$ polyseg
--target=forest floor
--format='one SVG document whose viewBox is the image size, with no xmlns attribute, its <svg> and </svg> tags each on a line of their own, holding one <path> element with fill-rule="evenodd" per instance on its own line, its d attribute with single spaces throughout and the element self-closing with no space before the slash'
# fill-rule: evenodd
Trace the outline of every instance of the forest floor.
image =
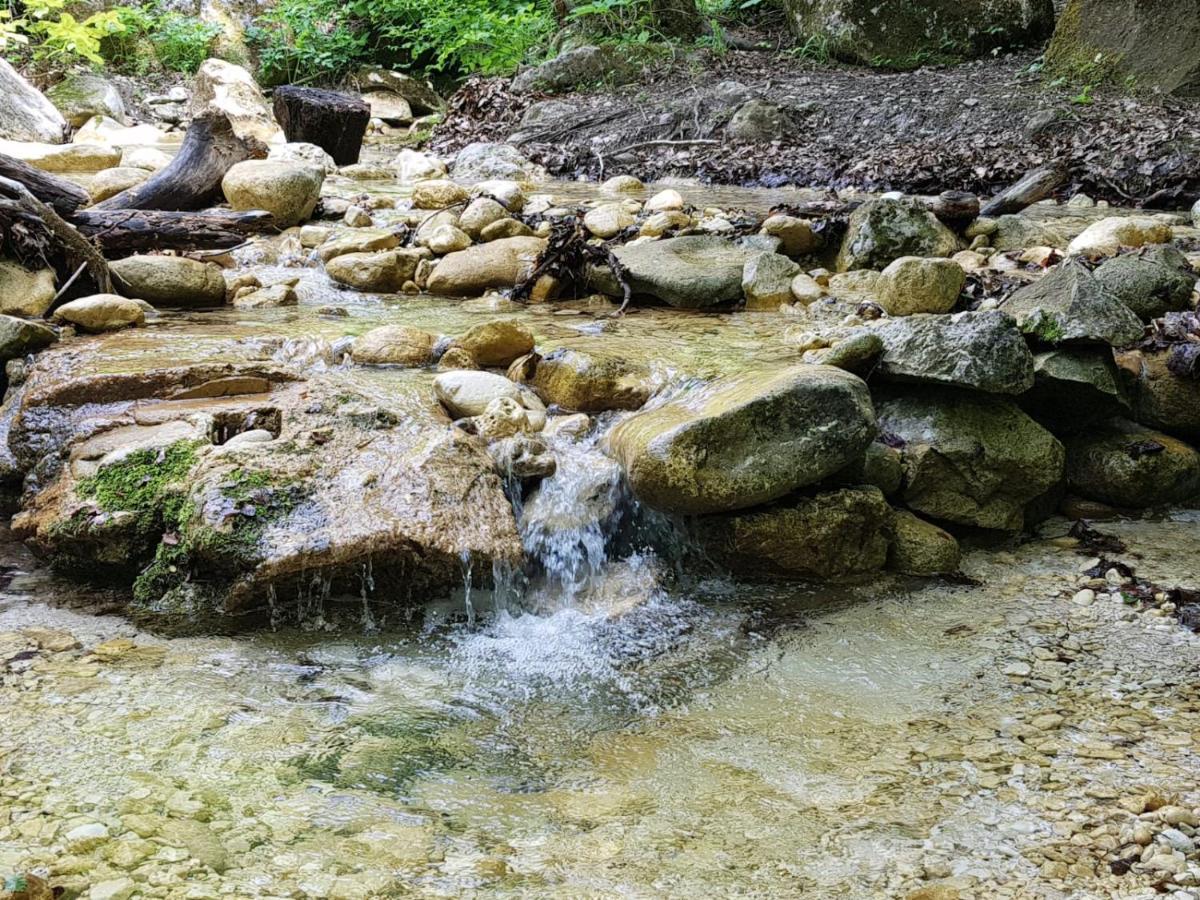
<svg viewBox="0 0 1200 900">
<path fill-rule="evenodd" d="M 705 52 L 646 67 L 637 83 L 553 97 L 515 93 L 506 79 L 472 79 L 453 97 L 447 117 L 434 133 L 433 148 L 448 153 L 474 140 L 503 141 L 515 135 L 523 152 L 557 176 L 598 178 L 626 172 L 647 179 L 691 176 L 710 183 L 765 186 L 794 185 L 933 193 L 952 188 L 990 194 L 1035 167 L 1056 161 L 1070 169 L 1065 195 L 1079 191 L 1123 205 L 1180 208 L 1200 194 L 1200 102 L 1156 95 L 1128 96 L 1114 90 L 1093 90 L 1047 81 L 1030 53 L 902 73 L 805 62 L 786 52 L 730 51 L 721 55 Z M 754 144 L 729 142 L 722 131 L 735 109 L 751 96 L 767 100 L 783 109 L 785 121 L 776 139 Z"/>
</svg>

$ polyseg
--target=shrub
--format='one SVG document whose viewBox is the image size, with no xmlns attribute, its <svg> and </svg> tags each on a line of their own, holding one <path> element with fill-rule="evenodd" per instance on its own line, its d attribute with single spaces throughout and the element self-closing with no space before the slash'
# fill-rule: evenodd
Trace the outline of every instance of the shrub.
<svg viewBox="0 0 1200 900">
<path fill-rule="evenodd" d="M 189 75 L 194 74 L 209 55 L 213 43 L 222 30 L 220 25 L 204 22 L 175 13 L 167 13 L 159 18 L 152 33 L 156 57 L 165 68 Z"/>
</svg>

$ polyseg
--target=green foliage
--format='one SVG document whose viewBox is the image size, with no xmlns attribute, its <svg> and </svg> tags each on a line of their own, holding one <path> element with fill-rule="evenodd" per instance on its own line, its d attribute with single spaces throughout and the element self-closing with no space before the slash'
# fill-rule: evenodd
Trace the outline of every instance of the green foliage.
<svg viewBox="0 0 1200 900">
<path fill-rule="evenodd" d="M 81 498 L 94 500 L 101 509 L 108 512 L 125 511 L 141 514 L 157 514 L 162 498 L 169 485 L 183 481 L 196 463 L 196 442 L 180 441 L 165 448 L 150 448 L 131 452 L 123 459 L 100 468 L 96 474 L 79 482 L 75 491 Z"/>
<path fill-rule="evenodd" d="M 213 43 L 222 30 L 220 25 L 201 21 L 174 13 L 168 13 L 159 18 L 151 35 L 157 59 L 165 68 L 189 75 L 194 74 L 209 55 Z"/>
<path fill-rule="evenodd" d="M 492 75 L 511 73 L 555 28 L 549 0 L 460 0 L 454 3 L 432 0 L 282 0 L 253 23 L 246 36 L 259 52 L 263 80 L 269 83 L 332 81 L 362 64 L 372 64 L 454 74 L 477 72 Z"/>
<path fill-rule="evenodd" d="M 833 44 L 829 36 L 825 34 L 812 34 L 803 43 L 792 49 L 791 54 L 799 60 L 820 65 L 826 65 L 832 62 L 835 56 Z"/>
<path fill-rule="evenodd" d="M 100 52 L 101 42 L 105 37 L 120 32 L 124 27 L 116 10 L 96 12 L 81 21 L 65 10 L 66 0 L 25 0 L 23 17 L 15 19 L 10 9 L 0 11 L 0 48 L 8 55 L 18 46 L 32 47 L 32 56 L 37 61 L 62 66 L 83 62 L 99 65 L 105 62 Z"/>
</svg>

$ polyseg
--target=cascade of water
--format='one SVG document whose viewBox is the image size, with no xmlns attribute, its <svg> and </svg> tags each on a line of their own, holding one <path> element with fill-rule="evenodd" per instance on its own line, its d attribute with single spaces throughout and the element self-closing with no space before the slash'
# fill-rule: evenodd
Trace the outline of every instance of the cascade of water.
<svg viewBox="0 0 1200 900">
<path fill-rule="evenodd" d="M 360 596 L 362 604 L 362 628 L 365 633 L 374 633 L 379 629 L 371 611 L 369 598 L 375 587 L 373 575 L 373 560 L 369 557 L 362 565 L 360 577 Z"/>
</svg>

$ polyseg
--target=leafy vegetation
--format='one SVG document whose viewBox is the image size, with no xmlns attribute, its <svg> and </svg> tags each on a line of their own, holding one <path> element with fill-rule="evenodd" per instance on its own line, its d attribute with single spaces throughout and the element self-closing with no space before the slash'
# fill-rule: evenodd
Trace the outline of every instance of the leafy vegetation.
<svg viewBox="0 0 1200 900">
<path fill-rule="evenodd" d="M 35 61 L 58 65 L 84 61 L 98 65 L 104 62 L 100 50 L 102 38 L 119 31 L 123 28 L 116 10 L 99 11 L 81 20 L 64 9 L 67 0 L 26 0 L 22 17 L 15 17 L 11 9 L 0 11 L 0 49 L 8 56 L 16 49 L 28 47 Z"/>
</svg>

